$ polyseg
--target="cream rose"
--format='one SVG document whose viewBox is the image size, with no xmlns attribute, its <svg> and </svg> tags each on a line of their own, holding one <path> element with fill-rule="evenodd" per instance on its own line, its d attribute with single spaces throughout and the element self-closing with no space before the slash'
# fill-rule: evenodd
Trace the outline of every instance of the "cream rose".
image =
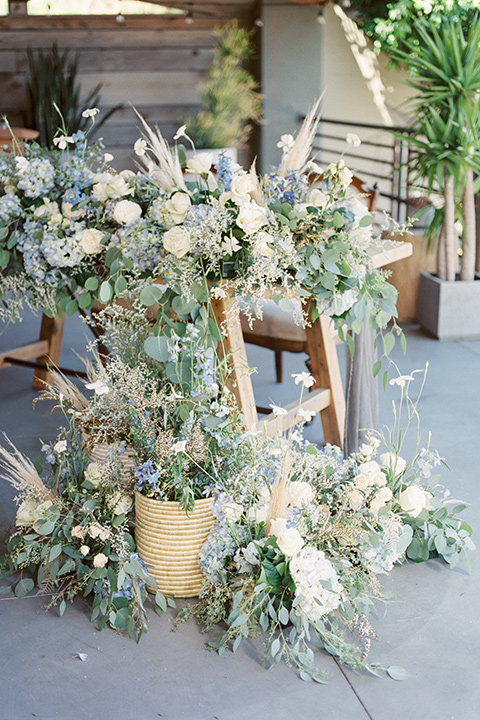
<svg viewBox="0 0 480 720">
<path fill-rule="evenodd" d="M 163 243 L 165 250 L 166 250 L 179 258 L 183 257 L 189 250 L 191 245 L 189 237 L 185 229 L 179 226 L 175 226 L 163 234 Z"/>
<path fill-rule="evenodd" d="M 267 223 L 263 208 L 253 201 L 248 201 L 241 206 L 236 222 L 239 227 L 248 235 L 258 231 L 261 227 Z"/>
<path fill-rule="evenodd" d="M 80 244 L 79 242 L 81 248 L 85 254 L 97 254 L 103 247 L 101 240 L 105 234 L 103 232 L 94 228 L 87 228 L 81 233 Z"/>
<path fill-rule="evenodd" d="M 104 554 L 103 553 L 99 553 L 94 557 L 93 562 L 94 567 L 99 568 L 104 568 L 108 561 L 108 557 Z"/>
<path fill-rule="evenodd" d="M 399 494 L 398 499 L 401 509 L 413 517 L 417 517 L 421 513 L 423 509 L 428 507 L 431 495 L 417 485 L 411 485 Z"/>
<path fill-rule="evenodd" d="M 254 185 L 251 176 L 246 173 L 234 175 L 232 179 L 229 192 L 231 198 L 237 205 L 241 205 L 250 200 L 250 194 L 254 189 Z"/>
<path fill-rule="evenodd" d="M 93 538 L 98 538 L 104 542 L 109 536 L 109 531 L 96 522 L 91 524 L 88 529 L 88 534 Z"/>
<path fill-rule="evenodd" d="M 355 487 L 360 490 L 365 490 L 370 486 L 370 482 L 364 474 L 359 474 L 355 479 Z"/>
<path fill-rule="evenodd" d="M 405 470 L 406 466 L 406 460 L 399 456 L 394 453 L 388 452 L 380 455 L 379 459 L 381 466 L 390 469 L 395 476 L 399 475 Z"/>
<path fill-rule="evenodd" d="M 358 466 L 359 472 L 366 477 L 369 486 L 373 485 L 376 477 L 380 471 L 380 465 L 375 461 L 367 461 L 369 462 L 362 463 Z"/>
<path fill-rule="evenodd" d="M 309 483 L 302 481 L 294 481 L 289 484 L 287 492 L 287 496 L 288 504 L 300 508 L 312 502 L 314 495 L 313 487 Z"/>
<path fill-rule="evenodd" d="M 100 483 L 102 477 L 103 471 L 101 465 L 95 462 L 92 462 L 86 467 L 84 475 L 86 481 L 87 481 L 94 487 L 98 487 Z"/>
<path fill-rule="evenodd" d="M 300 551 L 304 544 L 304 541 L 297 529 L 292 527 L 293 528 L 286 528 L 285 531 L 280 534 L 276 537 L 278 547 L 285 556 L 289 557 L 293 557 Z"/>
<path fill-rule="evenodd" d="M 264 231 L 259 231 L 255 238 L 254 249 L 254 253 L 258 254 L 267 259 L 272 257 L 274 253 L 272 249 L 269 245 L 269 243 L 273 243 L 274 239 L 272 235 Z"/>
<path fill-rule="evenodd" d="M 185 218 L 188 211 L 191 206 L 191 199 L 185 192 L 175 192 L 172 196 L 165 204 L 165 208 L 171 216 L 176 225 L 182 223 Z"/>
<path fill-rule="evenodd" d="M 85 211 L 82 209 L 73 210 L 73 205 L 69 202 L 62 202 L 62 210 L 63 216 L 67 219 L 77 219 L 83 216 Z"/>
<path fill-rule="evenodd" d="M 25 500 L 19 507 L 16 516 L 16 525 L 31 525 L 41 518 L 46 510 L 53 506 L 52 500 L 47 500 L 40 503 L 34 500 Z"/>
<path fill-rule="evenodd" d="M 115 491 L 108 499 L 107 503 L 108 507 L 112 510 L 115 515 L 127 514 L 133 505 L 133 501 L 131 497 L 122 493 L 119 491 Z"/>
<path fill-rule="evenodd" d="M 353 509 L 357 509 L 361 507 L 364 503 L 364 496 L 358 489 L 354 489 L 349 493 L 348 498 L 350 505 Z"/>
<path fill-rule="evenodd" d="M 213 162 L 213 153 L 199 153 L 188 160 L 186 170 L 196 174 L 207 174 L 210 170 L 212 166 Z"/>
<path fill-rule="evenodd" d="M 80 548 L 80 553 L 84 556 L 88 555 L 90 551 L 90 550 L 89 546 L 85 545 L 82 545 Z"/>
<path fill-rule="evenodd" d="M 317 188 L 313 188 L 308 195 L 307 204 L 312 206 L 321 208 L 325 205 L 329 197 L 323 192 Z"/>
<path fill-rule="evenodd" d="M 138 203 L 128 200 L 120 200 L 116 205 L 113 214 L 114 219 L 121 224 L 127 225 L 132 223 L 140 217 L 142 213 L 142 210 Z"/>
<path fill-rule="evenodd" d="M 82 526 L 74 526 L 71 530 L 71 534 L 73 538 L 83 539 L 85 536 L 87 529 L 86 527 Z"/>
</svg>

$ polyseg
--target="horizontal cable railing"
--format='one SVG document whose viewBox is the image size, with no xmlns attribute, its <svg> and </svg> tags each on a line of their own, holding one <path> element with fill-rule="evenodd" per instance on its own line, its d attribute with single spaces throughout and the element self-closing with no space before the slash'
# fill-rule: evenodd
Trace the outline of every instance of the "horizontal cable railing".
<svg viewBox="0 0 480 720">
<path fill-rule="evenodd" d="M 378 184 L 379 190 L 378 210 L 380 223 L 383 211 L 400 224 L 405 222 L 415 211 L 415 200 L 412 186 L 409 182 L 409 151 L 407 141 L 392 133 L 396 132 L 404 134 L 408 132 L 407 128 L 398 126 L 389 126 L 322 118 L 319 124 L 314 143 L 314 150 L 317 154 L 318 162 L 323 165 L 338 161 L 339 157 L 343 158 L 347 166 L 362 180 L 368 185 Z M 355 133 L 362 143 L 356 147 L 346 142 L 347 133 Z M 421 223 L 416 222 L 417 229 Z"/>
</svg>

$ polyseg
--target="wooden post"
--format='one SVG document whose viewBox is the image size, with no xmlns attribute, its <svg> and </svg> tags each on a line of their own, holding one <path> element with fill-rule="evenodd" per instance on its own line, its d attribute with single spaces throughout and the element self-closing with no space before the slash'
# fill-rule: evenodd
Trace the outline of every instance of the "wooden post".
<svg viewBox="0 0 480 720">
<path fill-rule="evenodd" d="M 39 341 L 47 340 L 48 344 L 48 350 L 46 354 L 37 357 L 37 362 L 45 364 L 50 362 L 51 364 L 58 365 L 60 355 L 62 340 L 65 318 L 57 316 L 50 318 L 43 313 Z M 43 389 L 50 379 L 49 371 L 37 369 L 35 372 L 32 386 L 36 389 Z"/>
<path fill-rule="evenodd" d="M 343 448 L 345 424 L 345 398 L 340 371 L 336 346 L 332 331 L 330 318 L 322 315 L 310 325 L 306 327 L 307 349 L 311 363 L 311 373 L 316 381 L 315 387 L 330 389 L 330 404 L 320 411 L 325 441 Z"/>
<path fill-rule="evenodd" d="M 244 416 L 248 429 L 253 430 L 257 422 L 257 414 L 254 395 L 253 391 L 240 321 L 238 313 L 234 308 L 235 301 L 228 289 L 228 284 L 223 284 L 226 294 L 224 298 L 216 297 L 211 299 L 211 304 L 217 325 L 224 334 L 223 340 L 219 342 L 217 349 L 217 355 L 220 361 L 225 361 L 226 385 L 235 396 L 239 407 Z"/>
</svg>

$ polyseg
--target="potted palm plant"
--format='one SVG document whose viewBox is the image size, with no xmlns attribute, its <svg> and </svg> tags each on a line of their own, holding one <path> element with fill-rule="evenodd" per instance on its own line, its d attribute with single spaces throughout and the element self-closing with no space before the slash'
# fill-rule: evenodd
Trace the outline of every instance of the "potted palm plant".
<svg viewBox="0 0 480 720">
<path fill-rule="evenodd" d="M 437 242 L 437 274 L 422 273 L 419 287 L 418 319 L 421 325 L 438 339 L 461 339 L 480 337 L 480 283 L 475 280 L 476 239 L 475 234 L 475 174 L 480 173 L 480 17 L 476 15 L 465 30 L 460 21 L 447 18 L 437 27 L 425 18 L 415 24 L 416 41 L 404 40 L 404 48 L 391 53 L 395 60 L 407 64 L 411 77 L 407 82 L 415 91 L 412 103 L 415 119 L 407 139 L 411 149 L 413 180 L 427 186 L 428 191 L 439 199 L 427 231 L 428 240 Z"/>
</svg>

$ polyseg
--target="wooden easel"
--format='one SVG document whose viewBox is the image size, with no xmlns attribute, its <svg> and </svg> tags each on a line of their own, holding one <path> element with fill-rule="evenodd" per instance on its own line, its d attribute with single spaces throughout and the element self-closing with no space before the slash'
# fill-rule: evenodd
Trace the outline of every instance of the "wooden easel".
<svg viewBox="0 0 480 720">
<path fill-rule="evenodd" d="M 242 331 L 238 316 L 234 308 L 235 301 L 231 291 L 223 298 L 212 298 L 211 302 L 217 324 L 222 330 L 225 336 L 223 341 L 218 344 L 217 354 L 227 365 L 226 385 L 236 398 L 239 407 L 245 418 L 247 428 L 252 430 L 262 427 L 268 436 L 284 431 L 297 422 L 298 400 L 291 403 L 284 408 L 286 414 L 276 415 L 272 412 L 259 422 L 258 418 L 253 389 L 250 376 Z M 336 344 L 329 318 L 321 316 L 306 328 L 308 352 L 310 356 L 312 374 L 316 381 L 314 389 L 303 396 L 302 409 L 320 412 L 325 442 L 342 447 L 344 438 L 345 414 L 345 399 L 336 348 Z"/>
<path fill-rule="evenodd" d="M 0 369 L 13 365 L 18 365 L 34 368 L 33 389 L 43 389 L 50 380 L 50 375 L 47 368 L 47 364 L 58 366 L 60 354 L 65 319 L 57 316 L 51 318 L 43 314 L 41 324 L 39 339 L 31 343 L 0 353 Z"/>
</svg>

